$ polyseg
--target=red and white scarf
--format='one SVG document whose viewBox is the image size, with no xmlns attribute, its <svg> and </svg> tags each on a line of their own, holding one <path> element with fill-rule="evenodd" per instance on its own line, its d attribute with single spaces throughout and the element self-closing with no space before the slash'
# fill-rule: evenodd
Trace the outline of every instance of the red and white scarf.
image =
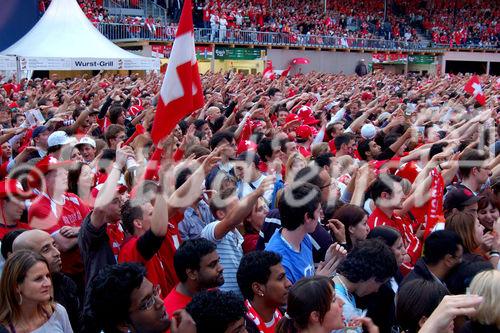
<svg viewBox="0 0 500 333">
<path fill-rule="evenodd" d="M 274 318 L 274 322 L 272 326 L 267 328 L 266 324 L 255 310 L 251 304 L 248 300 L 245 300 L 245 305 L 247 309 L 247 314 L 246 312 L 247 317 L 253 321 L 257 327 L 260 333 L 274 333 L 277 324 L 282 317 L 282 315 L 278 309 L 276 309 L 273 316 Z"/>
</svg>

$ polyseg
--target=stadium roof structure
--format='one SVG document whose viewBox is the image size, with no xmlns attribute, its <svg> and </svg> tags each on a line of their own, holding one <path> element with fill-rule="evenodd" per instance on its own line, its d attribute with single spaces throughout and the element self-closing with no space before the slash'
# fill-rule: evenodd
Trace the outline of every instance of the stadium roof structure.
<svg viewBox="0 0 500 333">
<path fill-rule="evenodd" d="M 22 70 L 127 70 L 148 70 L 159 69 L 160 65 L 158 59 L 146 57 L 129 52 L 116 45 L 100 33 L 83 13 L 76 0 L 53 0 L 45 13 L 36 25 L 21 39 L 0 53 L 1 55 L 16 56 Z"/>
</svg>

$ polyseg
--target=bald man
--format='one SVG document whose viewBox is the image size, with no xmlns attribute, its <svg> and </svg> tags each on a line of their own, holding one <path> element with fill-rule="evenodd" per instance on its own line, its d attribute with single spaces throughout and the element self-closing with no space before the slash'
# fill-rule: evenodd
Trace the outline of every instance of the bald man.
<svg viewBox="0 0 500 333">
<path fill-rule="evenodd" d="M 45 231 L 35 229 L 26 231 L 19 235 L 14 241 L 12 248 L 14 252 L 21 250 L 30 250 L 39 254 L 45 258 L 49 265 L 49 269 L 51 274 L 54 294 L 54 300 L 65 307 L 68 313 L 71 324 L 74 331 L 78 333 L 80 325 L 79 322 L 80 303 L 77 287 L 74 281 L 61 272 L 62 263 L 60 251 L 57 248 L 54 239 Z"/>
</svg>

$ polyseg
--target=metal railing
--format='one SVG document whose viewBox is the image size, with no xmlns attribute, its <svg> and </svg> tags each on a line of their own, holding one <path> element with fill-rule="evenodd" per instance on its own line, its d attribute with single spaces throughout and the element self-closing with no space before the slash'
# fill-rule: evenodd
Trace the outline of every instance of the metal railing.
<svg viewBox="0 0 500 333">
<path fill-rule="evenodd" d="M 230 29 L 215 29 L 197 28 L 195 31 L 195 42 L 203 42 L 227 44 L 234 44 L 289 46 L 346 49 L 362 49 L 407 50 L 440 50 L 449 49 L 451 45 L 441 44 L 434 44 L 428 41 L 418 42 L 407 42 L 378 39 L 365 39 L 333 36 L 315 35 L 304 35 L 270 32 L 265 32 Z M 158 41 L 172 41 L 175 36 L 176 28 L 168 26 L 166 27 L 155 26 L 154 28 L 143 25 L 135 25 L 108 23 L 101 23 L 98 27 L 102 34 L 112 41 L 121 41 L 135 39 Z"/>
</svg>

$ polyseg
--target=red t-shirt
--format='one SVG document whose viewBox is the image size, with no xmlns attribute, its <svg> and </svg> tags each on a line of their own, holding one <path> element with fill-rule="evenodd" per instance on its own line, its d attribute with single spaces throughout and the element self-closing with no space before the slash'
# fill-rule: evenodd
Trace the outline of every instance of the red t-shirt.
<svg viewBox="0 0 500 333">
<path fill-rule="evenodd" d="M 388 226 L 398 230 L 401 235 L 407 251 L 407 253 L 411 258 L 411 262 L 414 266 L 415 263 L 421 255 L 422 245 L 419 239 L 415 235 L 412 228 L 411 224 L 406 221 L 400 217 L 394 214 L 390 218 L 381 210 L 377 207 L 368 218 L 367 223 L 371 230 L 372 229 L 378 226 Z"/>
<path fill-rule="evenodd" d="M 31 227 L 43 230 L 49 233 L 54 233 L 64 226 L 79 227 L 85 217 L 90 211 L 88 207 L 77 195 L 70 193 L 66 193 L 63 197 L 64 201 L 63 205 L 57 204 L 53 201 L 45 194 L 41 194 L 33 203 L 30 207 L 28 213 L 28 221 Z"/>
<path fill-rule="evenodd" d="M 170 317 L 172 317 L 174 312 L 178 310 L 183 309 L 187 306 L 187 304 L 191 302 L 192 298 L 189 296 L 182 294 L 177 291 L 175 287 L 174 287 L 167 296 L 164 300 L 164 303 L 166 311 Z"/>
<path fill-rule="evenodd" d="M 169 219 L 169 225 L 168 230 L 163 243 L 159 250 L 158 255 L 162 263 L 168 288 L 167 293 L 176 286 L 179 281 L 176 275 L 173 260 L 174 255 L 181 243 L 181 239 L 180 234 L 178 228 L 178 223 L 183 220 L 183 214 L 178 213 L 173 216 Z"/>
<path fill-rule="evenodd" d="M 137 242 L 140 237 L 132 236 L 123 244 L 120 250 L 118 258 L 118 263 L 129 262 L 135 262 L 143 264 L 147 270 L 146 277 L 150 280 L 153 285 L 159 285 L 161 290 L 161 296 L 162 298 L 166 297 L 171 288 L 169 288 L 165 274 L 163 265 L 159 257 L 158 253 L 154 255 L 151 259 L 147 260 L 143 257 L 137 248 Z"/>
<path fill-rule="evenodd" d="M 0 222 L 0 241 L 3 240 L 4 236 L 11 231 L 17 230 L 20 229 L 25 229 L 30 230 L 31 228 L 28 224 L 20 222 L 16 222 L 18 223 L 14 225 L 9 225 L 1 224 Z"/>
<path fill-rule="evenodd" d="M 28 220 L 31 227 L 43 230 L 51 234 L 60 230 L 63 226 L 80 227 L 83 220 L 90 211 L 87 205 L 77 196 L 71 193 L 67 193 L 63 196 L 64 202 L 62 206 L 53 201 L 45 194 L 41 194 L 32 204 L 28 211 Z M 78 246 L 75 247 L 61 254 L 62 264 L 62 272 L 69 274 L 79 274 L 83 273 L 83 264 Z"/>
</svg>

